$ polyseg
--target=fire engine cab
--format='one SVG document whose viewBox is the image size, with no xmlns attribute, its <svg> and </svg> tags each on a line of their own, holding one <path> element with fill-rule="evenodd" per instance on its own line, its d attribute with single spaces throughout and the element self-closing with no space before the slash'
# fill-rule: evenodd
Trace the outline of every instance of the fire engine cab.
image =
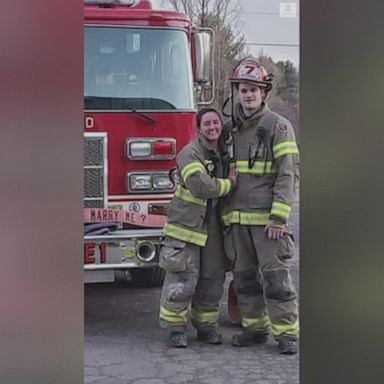
<svg viewBox="0 0 384 384">
<path fill-rule="evenodd" d="M 171 171 L 175 166 L 175 156 L 195 135 L 195 118 L 198 104 L 210 104 L 213 98 L 213 35 L 210 29 L 195 29 L 186 15 L 177 12 L 152 9 L 150 1 L 124 0 L 84 0 L 84 224 L 84 258 L 85 282 L 113 281 L 117 272 L 144 284 L 157 285 L 162 283 L 164 273 L 157 265 L 159 252 L 163 239 L 162 228 L 165 222 L 167 206 L 175 190 Z"/>
</svg>

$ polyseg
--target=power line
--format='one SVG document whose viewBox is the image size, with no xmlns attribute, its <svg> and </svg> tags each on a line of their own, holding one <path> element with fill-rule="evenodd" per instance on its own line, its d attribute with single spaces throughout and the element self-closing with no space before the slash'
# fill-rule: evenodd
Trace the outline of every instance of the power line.
<svg viewBox="0 0 384 384">
<path fill-rule="evenodd" d="M 275 12 L 263 12 L 251 11 L 247 12 L 249 11 L 243 11 L 238 13 L 243 14 L 248 14 L 265 15 L 279 15 L 279 13 Z"/>
<path fill-rule="evenodd" d="M 253 42 L 249 43 L 244 43 L 247 45 L 264 46 L 279 46 L 296 47 L 300 47 L 300 45 L 298 44 L 286 44 L 268 43 L 256 43 Z"/>
<path fill-rule="evenodd" d="M 280 13 L 276 12 L 272 12 L 254 11 L 242 11 L 238 13 L 244 15 L 245 14 L 260 15 L 275 16 L 279 16 L 280 18 Z M 295 17 L 300 15 L 297 14 Z M 294 18 L 293 16 L 292 18 Z"/>
</svg>

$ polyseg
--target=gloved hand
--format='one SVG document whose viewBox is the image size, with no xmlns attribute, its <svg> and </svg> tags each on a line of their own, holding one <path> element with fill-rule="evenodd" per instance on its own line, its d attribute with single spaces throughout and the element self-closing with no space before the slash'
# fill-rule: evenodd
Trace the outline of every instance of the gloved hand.
<svg viewBox="0 0 384 384">
<path fill-rule="evenodd" d="M 238 177 L 238 171 L 236 169 L 232 168 L 231 168 L 229 172 L 228 178 L 232 180 L 234 186 L 235 185 L 236 185 Z"/>
<path fill-rule="evenodd" d="M 267 224 L 264 230 L 266 233 L 269 239 L 271 239 L 276 240 L 282 238 L 287 232 L 288 234 L 288 230 L 285 224 L 277 221 L 271 221 L 271 222 Z"/>
<path fill-rule="evenodd" d="M 179 173 L 177 167 L 173 167 L 169 172 L 169 177 L 175 187 L 180 184 L 180 178 Z"/>
</svg>

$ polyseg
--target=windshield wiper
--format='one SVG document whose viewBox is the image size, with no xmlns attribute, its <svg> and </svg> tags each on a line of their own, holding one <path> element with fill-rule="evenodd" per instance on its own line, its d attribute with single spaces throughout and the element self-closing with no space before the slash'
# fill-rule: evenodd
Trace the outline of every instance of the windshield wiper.
<svg viewBox="0 0 384 384">
<path fill-rule="evenodd" d="M 136 108 L 127 107 L 123 106 L 122 110 L 123 109 L 134 113 L 148 121 L 154 124 L 158 122 L 156 119 L 142 112 L 135 109 Z M 125 99 L 126 98 L 116 97 L 94 96 L 85 96 L 84 99 L 87 100 L 98 100 L 117 101 L 124 101 Z"/>
<path fill-rule="evenodd" d="M 152 123 L 157 123 L 157 120 L 154 118 L 142 112 L 135 110 L 137 109 L 131 108 L 126 108 L 126 110 L 128 110 L 137 114 L 143 118 L 147 120 Z"/>
</svg>

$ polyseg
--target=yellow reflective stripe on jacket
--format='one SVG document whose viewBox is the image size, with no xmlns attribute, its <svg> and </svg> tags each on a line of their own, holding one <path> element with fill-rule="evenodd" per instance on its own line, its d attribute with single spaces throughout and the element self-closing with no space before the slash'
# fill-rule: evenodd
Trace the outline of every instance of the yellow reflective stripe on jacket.
<svg viewBox="0 0 384 384">
<path fill-rule="evenodd" d="M 207 173 L 206 169 L 203 164 L 197 161 L 187 164 L 181 171 L 181 177 L 185 183 L 188 178 L 188 177 L 196 173 L 200 173 L 199 172 L 203 173 Z"/>
<path fill-rule="evenodd" d="M 273 146 L 274 159 L 275 158 L 276 159 L 284 155 L 289 154 L 299 154 L 298 148 L 296 142 L 294 141 L 285 141 Z"/>
<path fill-rule="evenodd" d="M 256 160 L 252 167 L 253 168 L 249 168 L 249 164 L 248 160 L 238 160 L 238 161 L 230 163 L 230 168 L 234 168 L 235 166 L 239 173 L 240 174 L 268 174 L 277 173 L 278 171 L 278 167 L 274 162 L 270 161 L 257 161 Z"/>
<path fill-rule="evenodd" d="M 223 223 L 225 226 L 229 226 L 231 224 L 235 224 L 240 223 L 240 212 L 238 211 L 233 211 L 226 214 L 224 214 L 221 216 Z"/>
<path fill-rule="evenodd" d="M 231 181 L 228 179 L 218 178 L 219 186 L 219 197 L 227 195 L 229 193 L 231 189 Z"/>
<path fill-rule="evenodd" d="M 208 235 L 204 233 L 187 229 L 183 227 L 170 223 L 166 223 L 163 230 L 163 233 L 170 237 L 189 243 L 191 243 L 200 246 L 205 246 L 207 241 Z"/>
<path fill-rule="evenodd" d="M 270 318 L 266 315 L 263 316 L 258 318 L 251 318 L 243 317 L 242 320 L 242 326 L 246 328 L 253 328 L 251 329 L 256 331 L 264 330 L 269 330 L 270 324 Z"/>
<path fill-rule="evenodd" d="M 174 324 L 183 324 L 187 323 L 187 310 L 183 310 L 183 311 L 177 313 L 177 312 L 170 311 L 168 310 L 162 306 L 160 306 L 160 310 L 159 315 L 160 319 L 166 322 Z"/>
<path fill-rule="evenodd" d="M 203 312 L 199 312 L 191 308 L 190 313 L 190 315 L 191 319 L 198 323 L 202 325 L 214 325 L 217 323 L 219 316 L 219 311 Z"/>
<path fill-rule="evenodd" d="M 278 324 L 272 323 L 272 332 L 273 336 L 279 336 L 283 334 L 291 335 L 293 336 L 297 336 L 299 332 L 299 324 L 297 320 L 294 324 Z"/>
<path fill-rule="evenodd" d="M 178 187 L 175 193 L 175 196 L 184 201 L 201 206 L 206 206 L 207 204 L 207 200 L 205 199 L 198 198 L 192 195 L 192 193 L 186 188 L 179 186 Z"/>
<path fill-rule="evenodd" d="M 233 211 L 223 215 L 222 216 L 223 225 L 228 226 L 232 224 L 249 225 L 264 225 L 268 224 L 269 220 L 269 212 L 251 212 Z"/>
<path fill-rule="evenodd" d="M 291 206 L 287 204 L 279 202 L 274 201 L 272 204 L 271 213 L 271 215 L 273 215 L 281 217 L 287 220 L 288 220 L 289 216 L 291 212 Z"/>
</svg>

